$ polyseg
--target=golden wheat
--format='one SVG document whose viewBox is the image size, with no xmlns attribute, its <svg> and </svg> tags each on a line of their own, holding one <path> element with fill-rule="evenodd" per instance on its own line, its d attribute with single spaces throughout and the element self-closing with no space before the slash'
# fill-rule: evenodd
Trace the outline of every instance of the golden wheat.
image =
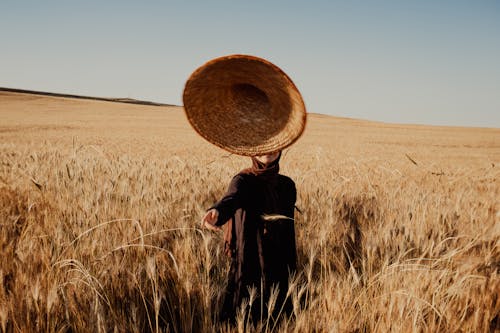
<svg viewBox="0 0 500 333">
<path fill-rule="evenodd" d="M 297 182 L 299 211 L 295 217 L 300 272 L 292 278 L 288 294 L 294 306 L 294 315 L 281 321 L 265 320 L 257 327 L 250 326 L 243 312 L 234 328 L 216 320 L 228 263 L 223 251 L 221 234 L 200 228 L 199 220 L 206 208 L 220 198 L 233 174 L 250 163 L 247 159 L 226 154 L 206 143 L 189 128 L 181 109 L 0 93 L 0 115 L 0 329 L 5 332 L 20 331 L 215 332 L 275 331 L 284 332 L 466 332 L 488 332 L 499 328 L 500 294 L 500 233 L 499 196 L 500 130 L 392 125 L 314 115 L 310 115 L 304 138 L 283 154 L 282 171 Z"/>
</svg>

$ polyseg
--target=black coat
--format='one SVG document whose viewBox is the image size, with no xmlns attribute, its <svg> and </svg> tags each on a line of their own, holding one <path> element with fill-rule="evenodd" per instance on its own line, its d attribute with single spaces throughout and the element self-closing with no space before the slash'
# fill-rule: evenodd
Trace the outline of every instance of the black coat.
<svg viewBox="0 0 500 333">
<path fill-rule="evenodd" d="M 230 221 L 230 240 L 231 262 L 221 315 L 222 319 L 234 320 L 236 312 L 244 299 L 249 297 L 248 289 L 252 287 L 256 288 L 257 297 L 250 311 L 254 321 L 259 320 L 261 315 L 266 319 L 267 313 L 266 305 L 272 286 L 279 288 L 278 300 L 272 315 L 276 316 L 283 305 L 282 312 L 291 312 L 291 300 L 285 301 L 288 285 L 289 275 L 295 271 L 297 259 L 294 226 L 294 210 L 296 199 L 296 192 L 295 183 L 288 177 L 278 174 L 271 178 L 261 177 L 248 173 L 240 173 L 232 179 L 227 192 L 221 200 L 212 207 L 218 209 L 219 215 L 215 225 L 220 226 Z M 270 215 L 282 215 L 288 218 L 265 219 Z M 264 297 L 264 308 L 260 307 L 261 301 L 260 297 Z"/>
</svg>

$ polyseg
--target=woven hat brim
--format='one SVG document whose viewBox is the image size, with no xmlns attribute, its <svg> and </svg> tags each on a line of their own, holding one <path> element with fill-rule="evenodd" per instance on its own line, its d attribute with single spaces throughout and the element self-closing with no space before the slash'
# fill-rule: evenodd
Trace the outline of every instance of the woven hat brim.
<svg viewBox="0 0 500 333">
<path fill-rule="evenodd" d="M 183 95 L 184 109 L 191 126 L 206 140 L 231 153 L 248 156 L 262 155 L 276 152 L 292 145 L 303 133 L 307 117 L 305 105 L 300 93 L 290 78 L 278 67 L 264 59 L 247 55 L 231 55 L 211 60 L 193 72 L 186 83 Z"/>
</svg>

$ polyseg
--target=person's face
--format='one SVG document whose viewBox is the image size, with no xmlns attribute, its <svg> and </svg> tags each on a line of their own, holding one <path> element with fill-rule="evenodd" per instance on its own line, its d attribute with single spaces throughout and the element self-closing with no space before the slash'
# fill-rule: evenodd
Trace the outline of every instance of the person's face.
<svg viewBox="0 0 500 333">
<path fill-rule="evenodd" d="M 268 164 L 276 160 L 278 157 L 280 153 L 281 152 L 278 152 L 270 154 L 255 156 L 256 159 L 262 163 L 267 164 Z"/>
</svg>

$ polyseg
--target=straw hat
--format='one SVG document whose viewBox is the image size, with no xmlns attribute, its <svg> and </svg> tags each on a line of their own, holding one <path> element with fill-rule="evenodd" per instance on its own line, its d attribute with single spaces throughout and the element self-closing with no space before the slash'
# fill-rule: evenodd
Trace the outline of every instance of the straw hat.
<svg viewBox="0 0 500 333">
<path fill-rule="evenodd" d="M 247 55 L 230 55 L 211 60 L 193 72 L 185 86 L 183 96 L 184 108 L 188 119 L 193 128 L 203 137 L 210 142 L 234 154 L 250 156 L 269 154 L 283 149 L 294 143 L 300 136 L 304 129 L 306 121 L 306 109 L 300 93 L 289 77 L 278 67 L 263 59 Z"/>
</svg>

